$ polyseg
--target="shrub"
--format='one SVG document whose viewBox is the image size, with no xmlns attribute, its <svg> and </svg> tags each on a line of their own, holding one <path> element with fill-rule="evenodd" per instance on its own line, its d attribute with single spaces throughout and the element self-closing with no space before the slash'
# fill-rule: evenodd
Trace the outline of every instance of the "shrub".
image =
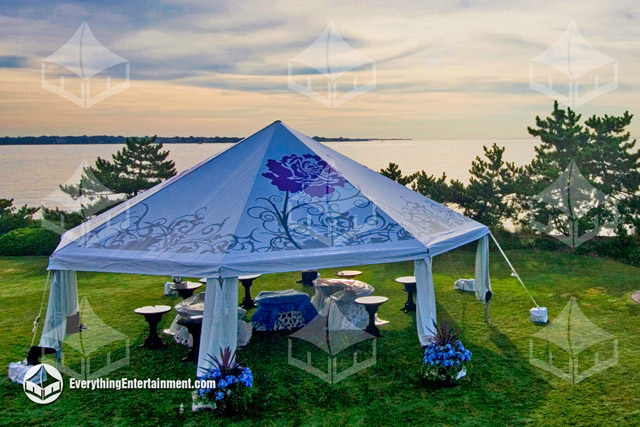
<svg viewBox="0 0 640 427">
<path fill-rule="evenodd" d="M 60 235 L 50 230 L 39 228 L 21 228 L 8 232 L 0 237 L 0 255 L 4 256 L 51 255 L 57 246 L 60 240 Z"/>
</svg>

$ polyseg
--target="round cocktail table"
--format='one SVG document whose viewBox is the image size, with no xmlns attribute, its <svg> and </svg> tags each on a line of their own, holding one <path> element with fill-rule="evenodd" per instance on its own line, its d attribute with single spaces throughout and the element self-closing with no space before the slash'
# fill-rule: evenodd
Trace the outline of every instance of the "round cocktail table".
<svg viewBox="0 0 640 427">
<path fill-rule="evenodd" d="M 353 279 L 358 276 L 362 274 L 362 272 L 361 271 L 353 270 L 343 270 L 345 271 L 340 271 L 336 273 L 336 275 L 342 278 L 349 279 Z"/>
<path fill-rule="evenodd" d="M 189 282 L 184 283 L 176 284 L 170 286 L 171 290 L 176 290 L 180 296 L 184 299 L 191 297 L 194 293 L 194 291 L 203 285 L 199 283 Z"/>
<path fill-rule="evenodd" d="M 404 285 L 404 289 L 407 293 L 407 300 L 402 310 L 406 313 L 410 312 L 414 312 L 416 309 L 416 305 L 414 301 L 413 296 L 416 291 L 416 280 L 415 276 L 406 276 L 395 279 L 395 281 Z"/>
<path fill-rule="evenodd" d="M 364 331 L 376 337 L 380 337 L 382 336 L 378 328 L 375 323 L 375 316 L 379 306 L 383 304 L 388 301 L 388 297 L 378 296 L 366 296 L 355 299 L 355 303 L 363 305 L 367 311 L 369 315 L 369 323 Z"/>
<path fill-rule="evenodd" d="M 153 349 L 165 347 L 164 343 L 158 335 L 157 326 L 163 315 L 171 310 L 171 306 L 161 305 L 157 305 L 155 306 L 146 306 L 135 309 L 134 312 L 137 314 L 143 315 L 149 326 L 149 335 L 139 347 Z"/>
</svg>

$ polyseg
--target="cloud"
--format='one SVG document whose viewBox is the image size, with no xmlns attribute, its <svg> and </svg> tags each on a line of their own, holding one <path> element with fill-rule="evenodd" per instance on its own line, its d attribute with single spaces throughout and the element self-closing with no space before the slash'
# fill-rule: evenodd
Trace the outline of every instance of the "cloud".
<svg viewBox="0 0 640 427">
<path fill-rule="evenodd" d="M 306 2 L 261 0 L 242 2 L 199 0 L 124 1 L 26 1 L 4 0 L 0 5 L 0 67 L 7 71 L 37 71 L 42 60 L 60 49 L 86 20 L 99 43 L 131 63 L 132 89 L 118 96 L 129 101 L 118 105 L 132 117 L 138 113 L 133 108 L 152 108 L 165 123 L 180 109 L 175 98 L 164 103 L 172 106 L 149 107 L 146 100 L 133 102 L 130 95 L 144 93 L 132 90 L 137 85 L 174 95 L 181 90 L 199 100 L 206 93 L 225 105 L 231 95 L 238 99 L 231 111 L 241 111 L 248 124 L 273 109 L 308 123 L 327 119 L 341 121 L 350 118 L 367 133 L 403 122 L 402 131 L 417 134 L 435 117 L 445 121 L 465 115 L 465 127 L 487 135 L 504 130 L 490 128 L 484 119 L 487 111 L 509 111 L 509 116 L 521 111 L 520 132 L 525 135 L 532 109 L 545 107 L 551 100 L 528 89 L 528 62 L 551 45 L 574 19 L 587 41 L 619 63 L 620 87 L 614 94 L 594 100 L 594 108 L 617 103 L 633 111 L 638 109 L 640 27 L 632 25 L 639 13 L 634 2 L 624 0 L 604 9 L 598 0 L 558 2 L 501 1 L 426 2 L 419 0 L 402 0 L 392 3 L 354 3 L 335 0 Z M 288 62 L 314 42 L 330 22 L 334 22 L 341 35 L 354 49 L 377 62 L 377 88 L 332 113 L 301 95 L 287 89 Z M 31 99 L 25 100 L 5 86 L 3 108 L 22 110 L 41 95 L 36 77 Z M 117 130 L 124 118 L 103 106 L 88 113 Z M 190 134 L 183 115 L 183 124 L 171 130 Z M 313 76 L 314 69 L 297 68 L 295 73 Z M 203 108 L 207 113 L 222 117 L 222 110 Z M 185 113 L 200 114 L 189 106 L 183 106 Z M 404 118 L 391 113 L 390 109 L 404 112 Z M 405 126 L 410 117 L 416 124 Z M 473 111 L 481 105 L 486 111 Z M 32 120 L 40 119 L 34 111 Z"/>
</svg>

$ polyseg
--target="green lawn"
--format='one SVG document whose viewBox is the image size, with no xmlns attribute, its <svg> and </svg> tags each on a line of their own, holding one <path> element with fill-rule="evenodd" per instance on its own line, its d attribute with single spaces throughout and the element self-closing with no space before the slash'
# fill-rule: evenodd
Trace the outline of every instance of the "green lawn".
<svg viewBox="0 0 640 427">
<path fill-rule="evenodd" d="M 491 325 L 484 324 L 482 306 L 473 295 L 453 291 L 456 270 L 463 276 L 472 274 L 474 253 L 460 251 L 434 259 L 435 284 L 439 319 L 451 318 L 463 331 L 465 346 L 473 351 L 472 367 L 467 378 L 456 387 L 433 387 L 419 381 L 422 352 L 417 338 L 414 315 L 405 315 L 401 310 L 407 296 L 393 278 L 412 274 L 412 263 L 356 267 L 365 273 L 360 278 L 374 286 L 378 295 L 388 296 L 391 300 L 380 308 L 380 317 L 391 321 L 381 328 L 385 337 L 378 340 L 377 364 L 332 387 L 313 376 L 287 364 L 287 335 L 275 334 L 256 336 L 239 355 L 253 369 L 258 397 L 253 409 L 242 417 L 221 420 L 209 412 L 190 413 L 190 392 L 185 390 L 90 391 L 65 389 L 57 401 L 43 407 L 28 401 L 21 388 L 4 377 L 0 380 L 0 425 L 230 425 L 433 425 L 636 425 L 640 424 L 640 308 L 628 297 L 633 290 L 640 289 L 640 269 L 601 259 L 550 252 L 513 251 L 508 253 L 537 302 L 549 309 L 550 319 L 554 318 L 574 295 L 586 317 L 618 339 L 619 352 L 617 365 L 573 385 L 528 363 L 530 336 L 542 328 L 530 323 L 528 311 L 532 304 L 497 253 L 492 253 L 491 271 L 494 294 Z M 180 362 L 187 350 L 172 342 L 166 350 L 152 351 L 137 348 L 148 331 L 143 318 L 133 313 L 135 307 L 150 304 L 175 304 L 175 299 L 162 296 L 164 278 L 132 275 L 78 273 L 80 299 L 86 298 L 99 318 L 131 339 L 130 364 L 106 375 L 110 377 L 183 379 L 195 375 L 195 364 Z M 23 358 L 31 342 L 31 324 L 37 313 L 46 276 L 46 257 L 1 258 L 0 365 L 6 370 L 9 363 Z M 256 281 L 252 292 L 290 288 L 300 289 L 298 273 L 265 275 Z M 112 361 L 124 355 L 122 341 L 92 353 L 92 368 L 104 365 L 107 350 L 112 351 Z M 581 368 L 593 364 L 594 348 L 580 354 Z M 65 364 L 77 368 L 80 359 L 73 349 L 68 349 Z M 610 345 L 596 345 L 601 361 L 611 356 Z M 534 340 L 534 354 L 545 358 L 546 348 L 542 341 Z M 556 367 L 569 362 L 557 348 L 553 348 Z M 166 315 L 161 326 L 167 327 L 173 315 Z M 180 403 L 185 404 L 185 414 L 179 414 Z M 323 276 L 331 276 L 336 270 L 325 270 Z"/>
</svg>

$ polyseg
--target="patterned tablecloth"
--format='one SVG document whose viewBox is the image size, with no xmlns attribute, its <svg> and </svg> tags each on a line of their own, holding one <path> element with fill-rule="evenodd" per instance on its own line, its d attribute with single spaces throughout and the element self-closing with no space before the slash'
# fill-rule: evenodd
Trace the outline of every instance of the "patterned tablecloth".
<svg viewBox="0 0 640 427">
<path fill-rule="evenodd" d="M 371 295 L 374 291 L 374 287 L 368 284 L 357 280 L 339 279 L 316 279 L 314 282 L 315 294 L 310 301 L 321 315 L 327 315 L 330 299 L 335 299 L 337 307 L 343 315 L 339 317 L 330 316 L 328 326 L 330 330 L 352 329 L 352 325 L 344 324 L 345 321 L 350 323 L 355 327 L 363 329 L 367 326 L 369 318 L 365 308 L 361 305 L 355 303 L 354 300 L 359 297 Z"/>
<path fill-rule="evenodd" d="M 317 314 L 316 310 L 311 303 L 307 294 L 291 289 L 280 291 L 264 291 L 259 293 L 255 300 L 258 305 L 258 309 L 254 314 L 251 319 L 254 329 L 258 331 L 266 331 L 289 330 L 302 327 L 309 323 Z"/>
</svg>

